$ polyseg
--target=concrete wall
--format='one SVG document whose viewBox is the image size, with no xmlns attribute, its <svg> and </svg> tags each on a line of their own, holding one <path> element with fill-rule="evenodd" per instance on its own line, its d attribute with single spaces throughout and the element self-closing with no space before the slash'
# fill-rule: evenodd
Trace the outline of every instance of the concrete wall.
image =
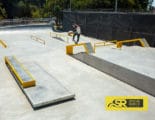
<svg viewBox="0 0 155 120">
<path fill-rule="evenodd" d="M 32 29 L 36 29 L 41 28 L 42 29 L 47 28 L 52 29 L 52 25 L 41 25 L 38 24 L 34 25 L 17 25 L 3 26 L 4 27 L 0 26 L 0 31 L 9 30 L 14 30 L 25 29 L 23 30 L 27 29 L 29 30 Z"/>
</svg>

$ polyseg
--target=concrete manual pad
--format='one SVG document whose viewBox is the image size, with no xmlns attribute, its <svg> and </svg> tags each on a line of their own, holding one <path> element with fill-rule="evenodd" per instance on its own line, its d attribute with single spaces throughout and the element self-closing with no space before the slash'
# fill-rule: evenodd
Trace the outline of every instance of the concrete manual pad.
<svg viewBox="0 0 155 120">
<path fill-rule="evenodd" d="M 65 101 L 66 100 L 73 99 L 75 95 L 73 94 L 68 90 L 55 78 L 52 75 L 48 74 L 42 67 L 35 63 L 23 63 L 26 68 L 28 68 L 28 69 L 36 80 L 36 86 L 34 87 L 27 88 L 23 88 L 21 87 L 26 96 L 30 102 L 33 108 L 35 109 L 52 104 L 59 102 Z"/>
<path fill-rule="evenodd" d="M 73 57 L 93 67 L 114 77 L 118 79 L 135 87 L 150 94 L 151 95 L 155 96 L 155 79 L 149 76 L 145 75 L 141 73 L 139 73 L 128 68 L 126 68 L 122 66 L 116 64 L 103 59 L 103 58 L 98 57 L 94 55 L 91 55 L 83 53 L 81 53 L 73 55 Z"/>
</svg>

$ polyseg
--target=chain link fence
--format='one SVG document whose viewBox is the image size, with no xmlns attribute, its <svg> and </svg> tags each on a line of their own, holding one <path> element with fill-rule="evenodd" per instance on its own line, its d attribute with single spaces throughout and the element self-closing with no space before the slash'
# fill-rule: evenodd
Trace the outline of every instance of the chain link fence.
<svg viewBox="0 0 155 120">
<path fill-rule="evenodd" d="M 74 24 L 75 23 L 80 25 L 82 30 L 82 34 L 86 35 L 87 36 L 93 37 L 106 40 L 114 40 L 112 39 L 120 40 L 138 38 L 146 38 L 146 39 L 150 45 L 150 46 L 155 47 L 155 14 L 147 13 L 134 13 L 114 12 L 101 12 L 93 11 L 95 12 L 89 11 L 63 11 L 63 27 L 65 31 L 68 31 L 72 29 L 72 24 Z"/>
</svg>

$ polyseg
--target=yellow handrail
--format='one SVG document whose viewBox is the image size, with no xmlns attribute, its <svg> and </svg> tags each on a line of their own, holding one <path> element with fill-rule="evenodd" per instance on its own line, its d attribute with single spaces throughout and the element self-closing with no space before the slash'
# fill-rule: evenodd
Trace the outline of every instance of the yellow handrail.
<svg viewBox="0 0 155 120">
<path fill-rule="evenodd" d="M 117 48 L 121 48 L 123 43 L 137 42 L 139 42 L 142 47 L 145 47 L 145 43 L 143 42 L 141 38 L 136 38 L 138 39 L 125 40 L 120 41 L 116 42 Z"/>
<path fill-rule="evenodd" d="M 65 42 L 69 43 L 69 37 L 68 36 L 61 33 L 50 32 L 50 37 L 54 37 L 59 38 L 64 37 L 68 40 Z"/>
<path fill-rule="evenodd" d="M 146 47 L 149 46 L 149 45 L 145 39 L 142 39 L 142 38 L 130 39 L 130 40 L 121 40 L 121 41 L 118 41 L 118 40 L 103 41 L 103 42 L 99 42 L 94 44 L 94 52 L 96 50 L 96 47 L 100 47 L 101 46 L 115 45 L 116 44 L 117 48 L 121 48 L 123 43 L 130 43 L 130 42 L 139 42 L 142 47 Z M 114 44 L 114 43 L 116 43 Z M 145 41 L 144 40 L 145 40 Z M 146 41 L 146 42 L 145 41 Z"/>
<path fill-rule="evenodd" d="M 45 40 L 42 39 L 34 35 L 31 35 L 31 39 L 32 39 L 41 43 L 45 45 Z"/>
<path fill-rule="evenodd" d="M 94 46 L 94 52 L 96 49 L 96 47 L 104 46 L 115 45 L 114 43 L 118 42 L 116 41 L 118 40 L 110 40 L 108 41 L 104 41 L 95 43 Z"/>
<path fill-rule="evenodd" d="M 2 40 L 0 40 L 0 44 L 5 48 L 7 48 L 7 44 Z"/>
</svg>

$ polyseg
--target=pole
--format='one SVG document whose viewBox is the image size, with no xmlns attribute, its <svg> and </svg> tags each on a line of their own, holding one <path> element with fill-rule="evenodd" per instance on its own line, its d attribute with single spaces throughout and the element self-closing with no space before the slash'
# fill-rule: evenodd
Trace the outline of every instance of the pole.
<svg viewBox="0 0 155 120">
<path fill-rule="evenodd" d="M 72 8 L 72 5 L 71 0 L 70 1 L 70 12 Z"/>
<path fill-rule="evenodd" d="M 118 4 L 118 0 L 115 0 L 115 12 L 117 12 Z"/>
</svg>

